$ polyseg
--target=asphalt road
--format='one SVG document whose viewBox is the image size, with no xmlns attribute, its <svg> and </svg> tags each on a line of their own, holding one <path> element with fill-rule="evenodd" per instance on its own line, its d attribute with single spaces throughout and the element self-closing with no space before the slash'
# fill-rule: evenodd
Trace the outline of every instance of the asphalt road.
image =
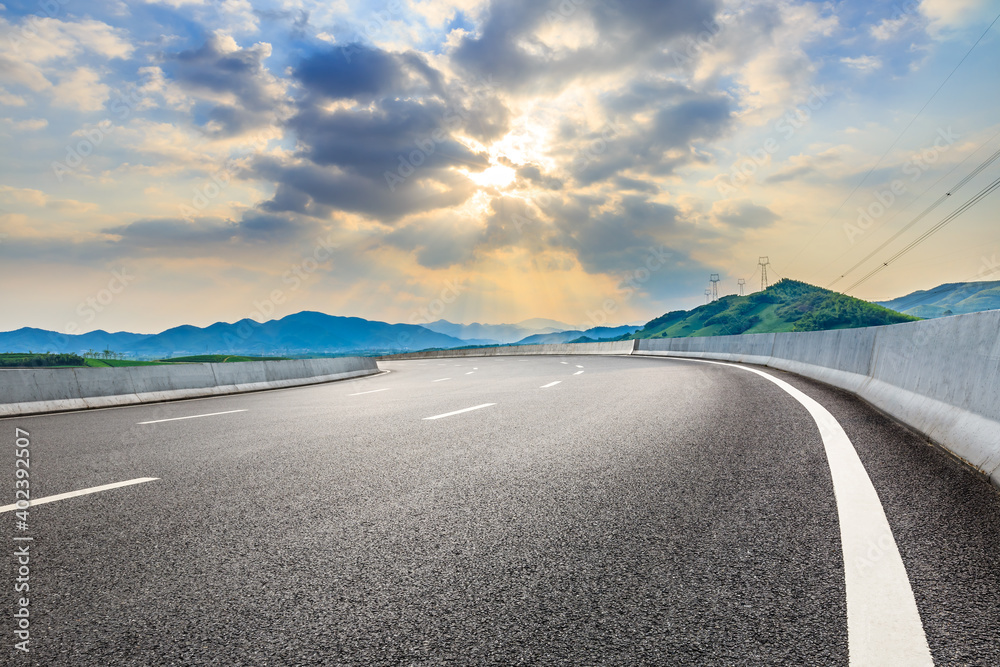
<svg viewBox="0 0 1000 667">
<path fill-rule="evenodd" d="M 3 420 L 6 501 L 14 503 L 15 427 L 29 431 L 32 499 L 140 478 L 158 479 L 30 507 L 27 530 L 17 530 L 14 511 L 0 515 L 10 553 L 30 535 L 30 654 L 15 650 L 17 559 L 5 558 L 6 612 L 0 621 L 9 665 L 414 665 L 849 664 L 848 612 L 838 508 L 831 471 L 817 424 L 798 401 L 766 378 L 729 366 L 639 357 L 504 357 L 382 363 L 388 374 L 318 386 L 153 405 Z M 767 370 L 825 406 L 848 434 L 880 499 L 904 566 L 934 662 L 943 665 L 1000 665 L 1000 493 L 909 431 L 845 393 L 793 375 Z"/>
</svg>

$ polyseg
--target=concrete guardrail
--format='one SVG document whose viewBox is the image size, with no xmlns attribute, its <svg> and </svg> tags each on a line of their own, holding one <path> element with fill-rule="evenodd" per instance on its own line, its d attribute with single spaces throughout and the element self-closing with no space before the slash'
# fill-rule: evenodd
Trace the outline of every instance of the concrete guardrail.
<svg viewBox="0 0 1000 667">
<path fill-rule="evenodd" d="M 338 358 L 222 363 L 179 364 L 108 368 L 64 368 L 0 369 L 0 417 L 145 403 L 247 392 L 320 383 L 379 373 L 375 359 L 368 357 L 343 357 Z"/>
<path fill-rule="evenodd" d="M 925 435 L 989 477 L 993 484 L 1000 486 L 1000 311 L 989 311 L 944 318 L 877 327 L 812 332 L 664 339 L 642 339 L 634 354 L 697 358 L 757 364 L 795 373 L 850 391 L 889 415 Z"/>
</svg>

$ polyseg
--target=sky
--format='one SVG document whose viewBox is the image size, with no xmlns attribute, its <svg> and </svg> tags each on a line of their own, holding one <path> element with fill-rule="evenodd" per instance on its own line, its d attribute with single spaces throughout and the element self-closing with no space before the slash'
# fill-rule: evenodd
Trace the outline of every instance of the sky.
<svg viewBox="0 0 1000 667">
<path fill-rule="evenodd" d="M 949 282 L 1000 278 L 999 193 L 986 198 L 928 240 L 859 285 L 859 280 L 1000 176 L 997 162 L 975 171 L 1000 145 L 1000 22 L 969 52 L 1000 11 L 1000 2 L 976 0 L 798 2 L 794 0 L 228 0 L 201 2 L 190 0 L 0 0 L 0 331 L 32 326 L 73 334 L 97 329 L 154 333 L 175 325 L 274 319 L 304 309 L 392 322 L 515 322 L 538 316 L 584 326 L 642 323 L 665 312 L 704 304 L 711 274 L 719 274 L 719 294 L 761 289 L 760 256 L 769 258 L 768 279 L 793 278 L 876 301 Z M 882 245 L 941 197 L 945 200 L 882 249 Z"/>
</svg>

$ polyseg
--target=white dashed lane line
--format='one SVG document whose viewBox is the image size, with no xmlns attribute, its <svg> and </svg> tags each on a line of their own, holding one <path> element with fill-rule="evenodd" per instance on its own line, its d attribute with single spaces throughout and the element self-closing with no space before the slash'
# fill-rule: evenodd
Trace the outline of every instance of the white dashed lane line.
<svg viewBox="0 0 1000 667">
<path fill-rule="evenodd" d="M 147 421 L 137 423 L 141 425 L 183 420 L 221 415 L 243 412 L 248 411 L 245 409 L 240 409 L 238 410 L 233 410 L 229 411 L 187 416 L 181 417 Z"/>
<path fill-rule="evenodd" d="M 584 371 L 583 370 L 579 370 L 574 373 L 574 375 L 578 375 L 584 373 Z"/>
<path fill-rule="evenodd" d="M 555 381 L 548 384 L 542 386 L 539 388 L 547 388 L 552 387 L 562 382 L 560 381 Z"/>
<path fill-rule="evenodd" d="M 434 416 L 422 418 L 424 420 L 435 420 L 452 416 L 496 405 L 495 403 L 487 403 L 450 412 Z"/>
<path fill-rule="evenodd" d="M 142 483 L 156 481 L 160 478 L 138 478 L 131 480 L 108 484 L 100 486 L 43 497 L 41 498 L 31 499 L 29 507 L 45 504 L 71 498 Z M 20 508 L 15 504 L 10 505 L 0 506 L 0 513 L 8 512 L 17 509 L 26 509 Z"/>
<path fill-rule="evenodd" d="M 348 394 L 348 396 L 356 396 L 374 393 L 385 391 L 389 390 L 391 388 L 384 388 L 380 389 L 373 390 L 360 392 L 356 393 Z"/>
<path fill-rule="evenodd" d="M 439 379 L 433 380 L 432 383 L 435 382 L 439 382 L 449 380 L 452 378 L 441 378 Z"/>
</svg>

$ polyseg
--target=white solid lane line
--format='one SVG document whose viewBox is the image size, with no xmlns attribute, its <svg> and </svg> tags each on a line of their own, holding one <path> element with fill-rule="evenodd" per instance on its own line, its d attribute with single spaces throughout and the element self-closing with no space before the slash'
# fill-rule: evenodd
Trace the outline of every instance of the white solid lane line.
<svg viewBox="0 0 1000 667">
<path fill-rule="evenodd" d="M 579 370 L 574 373 L 574 375 L 578 375 L 584 373 L 584 371 L 583 370 Z"/>
<path fill-rule="evenodd" d="M 356 396 L 385 391 L 386 391 L 392 388 L 381 388 L 383 389 L 378 389 L 349 394 L 347 396 Z"/>
<path fill-rule="evenodd" d="M 122 487 L 158 480 L 160 478 L 148 478 L 144 477 L 126 481 L 109 484 L 60 494 L 30 500 L 29 507 L 50 503 L 74 497 L 81 496 Z M 0 513 L 2 513 L 19 509 L 16 504 L 0 506 Z"/>
<path fill-rule="evenodd" d="M 909 580 L 879 497 L 852 443 L 835 417 L 818 402 L 784 381 L 759 370 L 741 365 L 704 360 L 683 360 L 731 366 L 758 374 L 783 389 L 806 408 L 818 426 L 830 467 L 838 511 L 845 572 L 848 624 L 850 665 L 892 665 L 933 666 L 933 662 Z"/>
<path fill-rule="evenodd" d="M 243 412 L 247 411 L 247 409 L 240 409 L 238 410 L 234 410 L 222 412 L 212 413 L 165 419 L 140 422 L 137 424 L 150 424 L 173 421 L 213 416 Z"/>
<path fill-rule="evenodd" d="M 539 388 L 547 388 L 552 387 L 562 382 L 560 381 L 555 381 L 548 384 L 542 386 Z"/>
<path fill-rule="evenodd" d="M 452 378 L 439 378 L 441 379 L 433 380 L 432 383 L 437 382 L 449 380 Z"/>
<path fill-rule="evenodd" d="M 495 405 L 495 403 L 487 403 L 455 411 L 434 416 L 422 418 L 424 420 L 434 420 L 452 416 L 468 412 Z"/>
</svg>

